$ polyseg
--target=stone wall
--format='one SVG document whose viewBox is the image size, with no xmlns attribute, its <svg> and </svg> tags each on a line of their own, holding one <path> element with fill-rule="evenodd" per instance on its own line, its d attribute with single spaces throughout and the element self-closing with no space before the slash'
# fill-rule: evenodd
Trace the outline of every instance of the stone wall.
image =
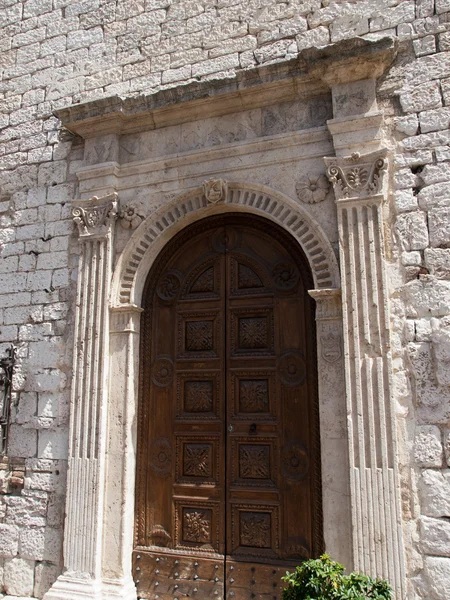
<svg viewBox="0 0 450 600">
<path fill-rule="evenodd" d="M 385 226 L 389 254 L 396 403 L 399 419 L 400 454 L 409 590 L 408 598 L 450 598 L 450 200 L 450 0 L 365 0 L 345 2 L 310 0 L 273 1 L 263 0 L 26 0 L 0 0 L 1 51 L 0 170 L 0 319 L 0 354 L 12 342 L 17 346 L 19 362 L 15 371 L 13 406 L 8 455 L 11 462 L 0 464 L 0 584 L 7 595 L 42 597 L 62 568 L 62 533 L 68 430 L 68 390 L 70 385 L 73 318 L 77 255 L 71 244 L 70 200 L 77 197 L 76 173 L 83 156 L 83 142 L 63 131 L 51 111 L 81 102 L 116 95 L 137 95 L 193 81 L 231 77 L 235 71 L 296 56 L 300 50 L 358 36 L 374 39 L 388 35 L 399 38 L 399 57 L 379 85 L 378 93 L 388 124 L 387 140 L 395 157 L 390 219 Z M 13 461 L 21 465 L 23 478 L 17 476 Z"/>
</svg>

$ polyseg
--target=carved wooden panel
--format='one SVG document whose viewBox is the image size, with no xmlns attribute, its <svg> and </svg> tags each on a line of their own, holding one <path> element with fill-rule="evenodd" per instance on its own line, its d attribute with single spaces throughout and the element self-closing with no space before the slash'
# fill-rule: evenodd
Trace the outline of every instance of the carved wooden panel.
<svg viewBox="0 0 450 600">
<path fill-rule="evenodd" d="M 219 299 L 221 291 L 221 261 L 217 259 L 216 255 L 206 260 L 202 260 L 197 264 L 191 268 L 182 285 L 182 291 L 180 296 L 184 300 L 194 300 Z"/>
<path fill-rule="evenodd" d="M 232 529 L 232 538 L 233 552 L 238 556 L 246 555 L 264 558 L 274 558 L 279 555 L 279 509 L 277 506 L 260 504 L 234 504 L 231 511 L 232 519 L 231 525 Z"/>
<path fill-rule="evenodd" d="M 220 318 L 218 313 L 204 312 L 206 313 L 194 313 L 180 314 L 178 318 L 178 358 L 206 358 L 219 356 L 220 333 L 219 332 Z"/>
<path fill-rule="evenodd" d="M 262 488 L 268 490 L 276 489 L 277 485 L 277 479 L 278 449 L 277 438 L 273 437 L 256 436 L 236 436 L 231 439 L 231 476 L 230 485 L 247 488 Z"/>
<path fill-rule="evenodd" d="M 274 322 L 272 309 L 240 309 L 231 311 L 231 351 L 232 355 L 237 354 L 258 355 L 274 353 Z"/>
<path fill-rule="evenodd" d="M 220 418 L 218 401 L 219 395 L 220 381 L 217 373 L 206 373 L 202 374 L 197 372 L 189 373 L 184 372 L 177 375 L 176 394 L 176 418 L 184 420 L 208 420 Z"/>
<path fill-rule="evenodd" d="M 246 413 L 269 413 L 269 387 L 267 379 L 241 379 L 239 382 L 239 412 Z"/>
<path fill-rule="evenodd" d="M 141 357 L 143 366 L 138 424 L 136 539 L 133 561 L 139 597 L 150 600 L 189 597 L 223 599 L 225 568 L 227 580 L 226 591 L 229 600 L 281 600 L 279 576 L 301 559 L 322 552 L 321 542 L 318 413 L 315 399 L 314 344 L 315 339 L 313 305 L 307 291 L 311 285 L 305 261 L 283 233 L 255 217 L 248 219 L 242 216 L 209 220 L 175 237 L 156 262 L 144 293 Z"/>
<path fill-rule="evenodd" d="M 211 436 L 197 435 L 182 436 L 178 435 L 176 445 L 176 481 L 179 483 L 189 483 L 194 485 L 219 483 L 219 447 L 220 435 Z"/>
<path fill-rule="evenodd" d="M 200 352 L 213 350 L 213 322 L 210 320 L 200 321 L 186 321 L 185 326 L 185 350 L 188 352 Z"/>
<path fill-rule="evenodd" d="M 179 500 L 175 500 L 175 547 L 181 549 L 183 548 L 191 550 L 194 548 L 199 552 L 210 552 L 213 550 L 219 551 L 219 504 L 210 502 Z"/>
<path fill-rule="evenodd" d="M 238 370 L 233 373 L 230 379 L 230 388 L 229 392 L 230 402 L 230 418 L 234 419 L 238 418 L 242 421 L 272 421 L 277 419 L 277 398 L 275 382 L 275 373 L 271 370 L 267 369 L 265 370 L 254 370 L 244 371 Z"/>
</svg>

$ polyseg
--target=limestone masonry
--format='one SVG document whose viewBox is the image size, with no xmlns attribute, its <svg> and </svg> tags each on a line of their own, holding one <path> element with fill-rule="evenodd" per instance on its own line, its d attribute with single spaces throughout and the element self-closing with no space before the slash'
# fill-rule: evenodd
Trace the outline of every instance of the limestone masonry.
<svg viewBox="0 0 450 600">
<path fill-rule="evenodd" d="M 0 457 L 0 597 L 61 599 L 90 598 L 136 598 L 132 566 L 141 297 L 150 266 L 164 245 L 186 225 L 209 215 L 242 211 L 262 216 L 285 228 L 301 246 L 311 267 L 317 322 L 318 389 L 322 461 L 323 526 L 326 550 L 351 568 L 391 579 L 398 600 L 450 600 L 450 0 L 31 0 L 0 0 L 0 359 L 5 358 L 12 343 L 16 349 L 6 450 Z"/>
</svg>

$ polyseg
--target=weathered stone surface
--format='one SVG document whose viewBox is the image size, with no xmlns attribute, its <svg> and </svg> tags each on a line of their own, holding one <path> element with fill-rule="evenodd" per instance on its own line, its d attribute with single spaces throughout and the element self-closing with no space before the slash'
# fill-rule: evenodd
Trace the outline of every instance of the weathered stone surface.
<svg viewBox="0 0 450 600">
<path fill-rule="evenodd" d="M 435 208 L 429 211 L 429 220 L 430 244 L 434 247 L 450 247 L 450 207 L 444 207 L 440 208 Z"/>
<path fill-rule="evenodd" d="M 431 274 L 443 279 L 450 279 L 450 248 L 446 249 L 434 248 L 427 248 L 424 253 L 425 265 Z"/>
<path fill-rule="evenodd" d="M 427 247 L 429 242 L 427 222 L 425 213 L 418 211 L 399 215 L 396 222 L 396 228 L 402 248 L 407 251 L 423 249 Z"/>
<path fill-rule="evenodd" d="M 405 306 L 408 316 L 417 317 L 446 316 L 450 311 L 450 282 L 438 280 L 432 276 L 424 276 L 420 279 L 409 283 L 405 286 L 405 298 L 406 304 Z"/>
<path fill-rule="evenodd" d="M 434 517 L 450 517 L 450 470 L 443 471 L 427 470 L 423 471 L 419 484 L 419 488 L 420 492 L 422 513 L 427 516 Z"/>
<path fill-rule="evenodd" d="M 7 558 L 16 556 L 18 549 L 18 541 L 19 531 L 17 526 L 9 524 L 4 524 L 0 523 L 0 557 Z"/>
<path fill-rule="evenodd" d="M 425 553 L 432 555 L 438 555 L 450 557 L 450 522 L 443 519 L 438 519 L 422 516 L 420 520 L 421 538 L 421 545 Z"/>
<path fill-rule="evenodd" d="M 427 557 L 425 560 L 425 572 L 433 599 L 438 600 L 447 600 L 450 596 L 450 559 L 437 557 Z"/>
<path fill-rule="evenodd" d="M 25 560 L 20 558 L 14 558 L 10 559 L 6 559 L 4 565 L 4 582 L 5 592 L 13 596 L 30 596 L 33 594 L 34 580 L 34 562 Z"/>
<path fill-rule="evenodd" d="M 441 438 L 441 432 L 439 428 L 435 426 L 419 426 L 416 430 L 414 448 L 415 459 L 418 466 L 426 468 L 433 467 L 441 467 L 443 458 L 443 450 Z"/>
</svg>

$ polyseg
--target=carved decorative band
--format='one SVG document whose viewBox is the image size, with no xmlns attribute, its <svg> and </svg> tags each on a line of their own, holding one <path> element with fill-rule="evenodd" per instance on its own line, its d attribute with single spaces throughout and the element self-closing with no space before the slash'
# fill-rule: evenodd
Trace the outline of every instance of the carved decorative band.
<svg viewBox="0 0 450 600">
<path fill-rule="evenodd" d="M 222 180 L 213 180 L 213 182 L 206 182 L 203 187 L 179 198 L 176 204 L 160 211 L 157 215 L 152 215 L 140 229 L 141 235 L 134 240 L 133 248 L 124 264 L 120 277 L 120 302 L 126 304 L 132 301 L 132 290 L 139 265 L 151 245 L 172 225 L 192 213 L 198 213 L 200 217 L 205 208 L 217 203 L 227 204 L 232 211 L 236 207 L 261 214 L 278 223 L 298 240 L 308 259 L 312 270 L 316 289 L 334 288 L 339 286 L 338 268 L 335 256 L 318 227 L 299 206 L 295 207 L 277 194 L 257 188 L 248 188 L 244 185 L 227 183 Z"/>
<path fill-rule="evenodd" d="M 72 216 L 75 223 L 78 227 L 80 238 L 97 237 L 106 237 L 110 231 L 111 226 L 117 216 L 118 204 L 117 200 L 118 196 L 115 192 L 99 198 L 95 196 L 82 204 L 72 207 Z"/>
<path fill-rule="evenodd" d="M 333 184 L 336 200 L 358 199 L 365 198 L 383 193 L 384 180 L 384 176 L 387 171 L 388 162 L 386 156 L 388 150 L 384 149 L 383 150 L 364 155 L 357 153 L 353 153 L 350 157 L 339 158 L 335 157 L 331 158 L 324 158 L 327 168 L 327 174 L 330 181 Z"/>
</svg>

